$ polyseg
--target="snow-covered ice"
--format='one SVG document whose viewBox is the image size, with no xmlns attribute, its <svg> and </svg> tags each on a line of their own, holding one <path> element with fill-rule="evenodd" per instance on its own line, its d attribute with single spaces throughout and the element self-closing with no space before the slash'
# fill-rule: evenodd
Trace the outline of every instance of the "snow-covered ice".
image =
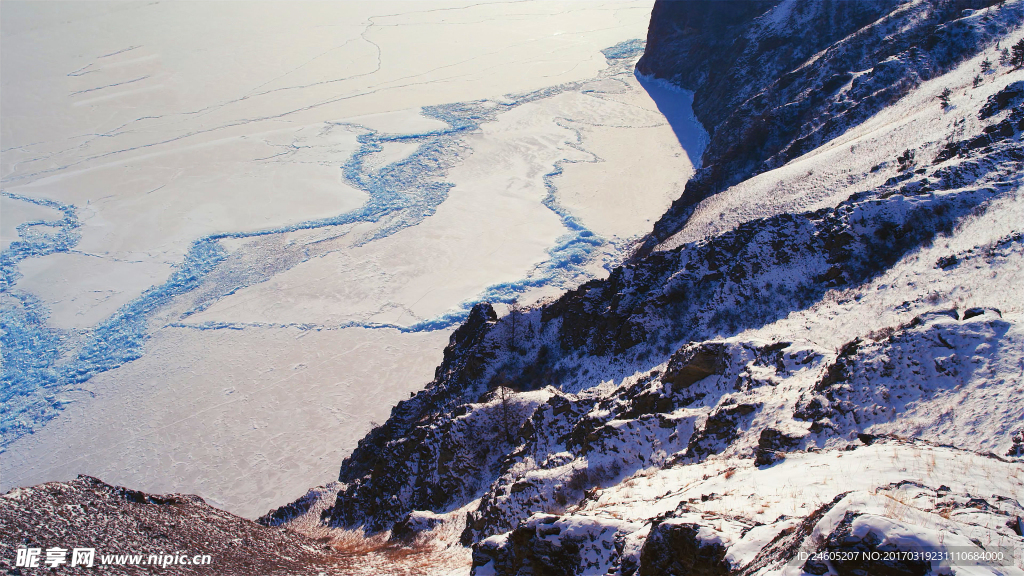
<svg viewBox="0 0 1024 576">
<path fill-rule="evenodd" d="M 143 357 L 116 370 L 100 373 L 70 392 L 70 404 L 44 427 L 19 439 L 4 452 L 4 483 L 29 486 L 41 478 L 69 478 L 81 473 L 109 478 L 157 492 L 188 490 L 201 494 L 214 505 L 255 518 L 271 505 L 302 494 L 308 487 L 335 479 L 339 462 L 374 422 L 384 422 L 393 403 L 421 387 L 430 378 L 448 334 L 441 331 L 407 334 L 385 329 L 361 329 L 306 331 L 294 328 L 210 331 L 166 327 L 152 336 Z"/>
<path fill-rule="evenodd" d="M 372 420 L 383 421 L 391 405 L 429 380 L 450 331 L 476 301 L 537 300 L 606 272 L 680 193 L 705 140 L 684 93 L 675 104 L 631 74 L 649 21 L 651 2 L 460 2 L 291 4 L 207 3 L 88 5 L 11 4 L 4 7 L 2 132 L 5 364 L 2 489 L 88 473 L 142 490 L 194 492 L 233 512 L 253 517 L 327 480 Z"/>
</svg>

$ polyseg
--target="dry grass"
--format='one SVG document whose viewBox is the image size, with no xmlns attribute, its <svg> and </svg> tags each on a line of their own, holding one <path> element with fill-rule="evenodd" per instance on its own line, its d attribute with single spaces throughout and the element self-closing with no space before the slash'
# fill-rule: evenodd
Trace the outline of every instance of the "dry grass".
<svg viewBox="0 0 1024 576">
<path fill-rule="evenodd" d="M 907 516 L 912 507 L 899 497 L 888 494 L 882 494 L 885 498 L 883 506 L 883 515 L 888 518 L 902 522 Z"/>
<path fill-rule="evenodd" d="M 335 529 L 334 534 L 317 539 L 326 543 L 335 551 L 344 555 L 361 556 L 376 552 L 381 552 L 393 548 L 394 544 L 388 542 L 389 533 L 381 533 L 368 536 L 357 530 L 345 530 Z"/>
<path fill-rule="evenodd" d="M 445 549 L 428 541 L 399 542 L 389 541 L 389 532 L 367 535 L 358 530 L 332 529 L 329 535 L 322 536 L 317 540 L 332 550 L 335 563 L 329 566 L 324 566 L 325 574 L 344 574 L 348 576 L 408 576 L 456 570 L 465 563 L 464 569 L 468 572 L 468 554 L 460 555 L 461 547 Z"/>
</svg>

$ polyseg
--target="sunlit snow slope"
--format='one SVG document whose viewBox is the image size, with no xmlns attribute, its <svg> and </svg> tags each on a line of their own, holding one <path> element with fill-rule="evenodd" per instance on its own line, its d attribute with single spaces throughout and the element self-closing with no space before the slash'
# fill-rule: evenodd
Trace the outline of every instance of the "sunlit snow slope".
<svg viewBox="0 0 1024 576">
<path fill-rule="evenodd" d="M 2 29 L 2 256 L 3 381 L 0 432 L 3 489 L 87 473 L 144 490 L 194 492 L 233 512 L 253 517 L 335 476 L 336 466 L 374 420 L 383 421 L 391 405 L 428 381 L 451 332 L 475 302 L 546 298 L 607 271 L 680 193 L 707 139 L 683 96 L 633 76 L 650 13 L 650 2 L 524 2 L 53 4 L 5 2 Z"/>
</svg>

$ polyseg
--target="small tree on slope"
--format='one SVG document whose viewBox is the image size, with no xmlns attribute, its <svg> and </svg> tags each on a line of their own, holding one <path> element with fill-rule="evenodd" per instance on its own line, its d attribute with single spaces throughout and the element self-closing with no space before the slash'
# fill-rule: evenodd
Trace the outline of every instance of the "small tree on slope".
<svg viewBox="0 0 1024 576">
<path fill-rule="evenodd" d="M 1016 69 L 1020 68 L 1024 68 L 1024 39 L 1020 39 L 1012 48 L 1012 52 L 1010 58 L 1010 63 L 1012 67 Z"/>
<path fill-rule="evenodd" d="M 952 94 L 951 88 L 946 87 L 940 94 L 938 98 L 940 101 L 942 108 L 944 109 L 949 107 L 949 100 Z"/>
<path fill-rule="evenodd" d="M 509 304 L 509 334 L 508 347 L 510 351 L 516 351 L 517 347 L 517 338 L 516 333 L 522 311 L 522 307 L 517 298 Z"/>
</svg>

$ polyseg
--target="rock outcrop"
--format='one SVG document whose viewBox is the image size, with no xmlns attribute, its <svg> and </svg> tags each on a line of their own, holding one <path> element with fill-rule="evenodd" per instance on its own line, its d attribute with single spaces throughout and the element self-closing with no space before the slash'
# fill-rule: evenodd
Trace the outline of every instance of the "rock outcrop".
<svg viewBox="0 0 1024 576">
<path fill-rule="evenodd" d="M 287 575 L 302 573 L 343 573 L 343 565 L 337 556 L 316 541 L 282 528 L 269 528 L 214 508 L 197 496 L 180 494 L 156 495 L 107 484 L 88 476 L 79 476 L 76 480 L 15 489 L 0 497 L 0 566 L 6 574 L 51 573 L 42 554 L 38 568 L 16 568 L 16 548 L 60 548 L 66 551 L 65 563 L 54 568 L 56 573 L 83 573 L 94 570 L 126 575 L 147 574 L 164 569 L 174 574 Z M 72 548 L 94 549 L 93 568 L 70 568 Z M 150 564 L 149 555 L 155 555 L 158 564 Z M 128 557 L 138 555 L 139 561 L 133 561 Z"/>
</svg>

